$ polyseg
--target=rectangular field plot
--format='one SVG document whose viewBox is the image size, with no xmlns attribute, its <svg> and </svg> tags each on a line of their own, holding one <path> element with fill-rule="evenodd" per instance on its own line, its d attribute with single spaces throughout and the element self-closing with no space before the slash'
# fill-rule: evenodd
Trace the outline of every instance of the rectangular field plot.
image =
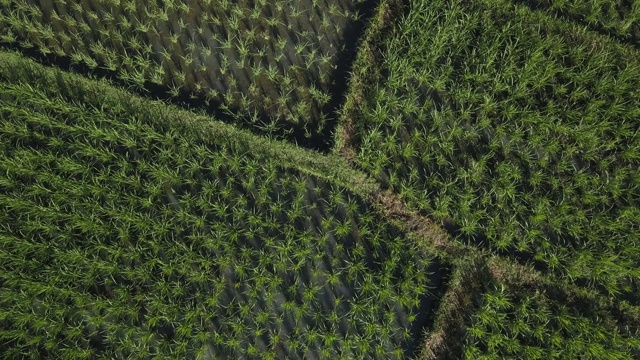
<svg viewBox="0 0 640 360">
<path fill-rule="evenodd" d="M 179 127 L 160 126 L 124 106 L 101 109 L 47 94 L 39 83 L 0 81 L 0 278 L 0 342 L 6 357 L 94 358 L 157 358 L 204 359 L 218 358 L 307 359 L 404 358 L 417 321 L 424 318 L 434 284 L 439 283 L 439 260 L 417 246 L 349 191 L 330 182 L 281 165 L 280 161 L 251 152 L 251 146 L 233 146 L 238 139 L 220 138 L 205 142 L 183 134 Z M 0 79 L 9 78 L 4 67 L 0 66 Z"/>
<path fill-rule="evenodd" d="M 323 132 L 331 111 L 333 91 L 337 89 L 334 76 L 345 47 L 354 46 L 353 32 L 362 21 L 360 11 L 365 0 L 318 1 L 314 0 L 292 1 L 163 0 L 153 1 L 121 0 L 72 1 L 54 0 L 20 0 L 16 1 L 0 1 L 0 27 L 4 29 L 0 41 L 49 55 L 70 59 L 89 68 L 104 71 L 140 89 L 168 90 L 172 98 L 205 100 L 241 122 L 274 131 L 282 127 L 299 129 L 308 138 Z"/>
<path fill-rule="evenodd" d="M 507 254 L 515 254 L 553 274 L 639 304 L 637 289 L 640 277 L 639 185 L 640 51 L 568 22 L 508 1 L 484 0 L 480 1 L 412 1 L 409 12 L 371 53 L 380 50 L 379 62 L 369 67 L 380 70 L 379 78 L 364 90 L 364 101 L 354 102 L 353 133 L 354 158 L 357 165 L 399 193 L 405 200 L 442 221 L 460 240 Z"/>
<path fill-rule="evenodd" d="M 494 285 L 492 289 L 483 295 L 483 304 L 472 317 L 470 326 L 466 330 L 464 342 L 464 359 L 472 360 L 503 359 L 637 359 L 640 354 L 640 341 L 635 333 L 638 329 L 626 329 L 615 321 L 611 314 L 594 308 L 584 307 L 580 308 L 574 304 L 567 306 L 564 300 L 560 302 L 544 293 L 535 290 Z"/>
</svg>

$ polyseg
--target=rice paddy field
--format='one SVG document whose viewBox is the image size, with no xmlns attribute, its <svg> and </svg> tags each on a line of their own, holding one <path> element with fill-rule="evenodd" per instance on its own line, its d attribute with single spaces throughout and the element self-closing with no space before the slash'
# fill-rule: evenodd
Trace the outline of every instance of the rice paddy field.
<svg viewBox="0 0 640 360">
<path fill-rule="evenodd" d="M 0 359 L 640 359 L 640 1 L 415 0 L 265 0 L 88 0 L 80 1 L 0 0 Z"/>
<path fill-rule="evenodd" d="M 562 18 L 505 1 L 489 0 L 464 3 L 455 1 L 413 2 L 408 14 L 377 43 L 381 61 L 377 76 L 385 81 L 372 81 L 351 108 L 353 162 L 408 202 L 442 222 L 461 241 L 536 263 L 537 267 L 556 276 L 602 291 L 617 298 L 636 295 L 640 278 L 639 186 L 640 60 L 638 49 Z"/>
<path fill-rule="evenodd" d="M 252 1 L 204 0 L 174 1 L 101 0 L 77 2 L 57 1 L 6 0 L 1 3 L 0 24 L 4 31 L 0 41 L 25 49 L 29 49 L 56 62 L 63 58 L 82 68 L 112 77 L 135 89 L 212 108 L 241 124 L 257 129 L 263 129 L 265 134 L 297 131 L 304 140 L 318 137 L 332 120 L 330 112 L 336 105 L 335 93 L 343 86 L 335 75 L 344 72 L 343 65 L 348 59 L 345 47 L 354 42 L 353 33 L 362 23 L 362 0 L 326 1 Z"/>
</svg>

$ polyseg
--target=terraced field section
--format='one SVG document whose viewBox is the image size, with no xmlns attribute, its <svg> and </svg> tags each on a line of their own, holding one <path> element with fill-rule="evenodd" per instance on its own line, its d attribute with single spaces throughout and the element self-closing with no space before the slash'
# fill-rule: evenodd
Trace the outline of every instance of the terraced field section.
<svg viewBox="0 0 640 360">
<path fill-rule="evenodd" d="M 365 73 L 357 73 L 345 109 L 335 152 L 342 154 L 396 193 L 409 204 L 441 222 L 459 241 L 530 264 L 559 279 L 640 305 L 640 233 L 640 171 L 640 51 L 636 48 L 547 12 L 501 0 L 409 2 L 406 13 L 383 32 L 371 33 L 354 67 L 370 69 Z"/>
<path fill-rule="evenodd" d="M 364 0 L 318 1 L 314 0 L 290 1 L 165 0 L 161 1 L 105 0 L 71 2 L 62 0 L 0 0 L 0 42 L 47 56 L 50 62 L 57 64 L 68 62 L 80 64 L 85 70 L 115 78 L 141 91 L 167 92 L 169 97 L 192 104 L 204 102 L 236 123 L 272 134 L 295 133 L 305 140 L 321 137 L 332 123 L 332 113 L 339 102 L 340 90 L 344 85 L 349 53 L 344 49 L 354 47 L 365 7 Z"/>
<path fill-rule="evenodd" d="M 303 169 L 305 151 L 274 143 L 161 103 L 141 99 L 106 84 L 38 65 L 16 54 L 0 52 L 0 298 L 0 340 L 4 358 L 170 358 L 175 359 L 304 358 L 311 359 L 404 358 L 428 312 L 440 275 L 441 261 L 410 240 L 344 185 Z M 287 157 L 298 150 L 300 158 Z"/>
</svg>

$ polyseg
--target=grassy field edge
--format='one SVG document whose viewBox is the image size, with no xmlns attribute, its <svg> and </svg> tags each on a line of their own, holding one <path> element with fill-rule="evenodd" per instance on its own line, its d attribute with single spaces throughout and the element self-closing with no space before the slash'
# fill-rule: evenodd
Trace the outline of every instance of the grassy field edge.
<svg viewBox="0 0 640 360">
<path fill-rule="evenodd" d="M 380 44 L 383 44 L 382 40 L 393 27 L 396 18 L 402 16 L 409 5 L 406 0 L 382 0 L 375 13 L 371 18 L 358 50 L 351 72 L 346 97 L 343 106 L 339 111 L 338 123 L 336 129 L 334 146 L 331 153 L 341 155 L 353 166 L 355 162 L 356 150 L 352 148 L 352 139 L 355 129 L 355 122 L 353 118 L 357 116 L 359 107 L 364 101 L 366 88 L 382 79 L 380 67 L 376 66 L 381 60 Z"/>
<path fill-rule="evenodd" d="M 449 282 L 449 288 L 444 295 L 440 306 L 437 310 L 437 316 L 422 344 L 418 359 L 422 360 L 433 359 L 454 359 L 462 357 L 461 339 L 464 337 L 467 321 L 473 312 L 479 305 L 486 286 L 486 282 L 490 279 L 487 265 L 483 257 L 479 256 L 462 258 L 455 262 L 455 269 Z"/>
</svg>

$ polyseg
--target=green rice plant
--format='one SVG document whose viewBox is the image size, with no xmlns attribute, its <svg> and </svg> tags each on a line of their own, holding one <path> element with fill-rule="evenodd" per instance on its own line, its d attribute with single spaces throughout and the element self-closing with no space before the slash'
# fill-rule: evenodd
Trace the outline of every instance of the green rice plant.
<svg viewBox="0 0 640 360">
<path fill-rule="evenodd" d="M 123 31 L 130 30 L 133 26 L 133 25 L 130 20 L 125 16 L 121 16 L 123 17 L 120 17 L 118 22 L 117 24 L 119 28 Z"/>
</svg>

